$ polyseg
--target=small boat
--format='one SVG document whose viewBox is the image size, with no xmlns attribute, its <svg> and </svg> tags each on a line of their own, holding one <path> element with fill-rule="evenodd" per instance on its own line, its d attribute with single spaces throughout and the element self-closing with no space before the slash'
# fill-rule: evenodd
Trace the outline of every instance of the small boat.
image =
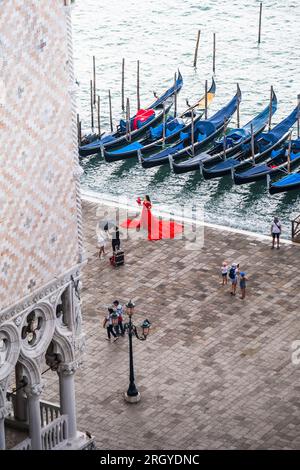
<svg viewBox="0 0 300 470">
<path fill-rule="evenodd" d="M 183 80 L 180 71 L 178 71 L 178 76 L 175 84 L 166 91 L 161 97 L 156 99 L 149 107 L 144 110 L 139 110 L 137 114 L 132 118 L 130 120 L 130 129 L 131 127 L 130 138 L 132 142 L 142 136 L 150 127 L 158 123 L 163 119 L 164 109 L 165 107 L 165 112 L 168 112 L 173 103 L 173 95 L 179 92 L 183 84 Z M 105 135 L 101 138 L 93 141 L 88 144 L 79 147 L 79 155 L 82 157 L 98 153 L 103 149 L 115 148 L 119 148 L 128 142 L 127 124 L 125 120 L 121 119 L 116 131 Z"/>
<path fill-rule="evenodd" d="M 281 148 L 277 150 L 273 150 L 271 153 L 271 158 L 264 163 L 257 165 L 252 166 L 251 168 L 241 173 L 234 173 L 234 182 L 239 185 L 256 181 L 266 179 L 268 174 L 271 177 L 281 173 L 282 171 L 286 172 L 288 168 L 293 168 L 300 164 L 300 139 L 296 139 L 291 141 L 291 145 L 290 158 L 288 158 L 289 149 L 288 151 L 289 144 L 285 143 Z"/>
<path fill-rule="evenodd" d="M 168 116 L 167 119 L 157 126 L 155 127 L 150 127 L 144 138 L 124 146 L 119 149 L 110 151 L 104 150 L 104 157 L 107 162 L 111 162 L 136 157 L 141 157 L 161 151 L 175 141 L 175 146 L 181 142 L 180 135 L 184 135 L 189 132 L 193 124 L 195 125 L 201 118 L 205 110 L 205 100 L 208 106 L 211 103 L 215 95 L 216 86 L 213 78 L 212 80 L 212 84 L 207 93 L 207 100 L 203 97 L 177 117 Z"/>
<path fill-rule="evenodd" d="M 236 110 L 237 109 L 238 101 L 241 101 L 241 93 L 239 89 L 227 105 L 220 110 L 211 117 L 206 120 L 199 120 L 194 127 L 194 145 L 190 145 L 191 139 L 191 133 L 187 136 L 185 140 L 173 147 L 171 147 L 147 158 L 142 159 L 142 165 L 144 168 L 148 168 L 168 163 L 171 159 L 172 162 L 178 160 L 187 156 L 191 156 L 193 151 L 196 153 L 204 148 L 223 130 L 225 123 L 229 121 Z"/>
<path fill-rule="evenodd" d="M 223 176 L 230 173 L 233 175 L 236 169 L 242 170 L 251 167 L 251 165 L 258 163 L 267 159 L 273 150 L 281 146 L 284 141 L 288 138 L 290 129 L 296 121 L 298 108 L 296 107 L 286 118 L 274 127 L 271 131 L 266 133 L 262 132 L 254 139 L 254 155 L 252 155 L 251 144 L 249 143 L 242 145 L 241 151 L 234 156 L 226 159 L 226 160 L 219 163 L 210 168 L 202 167 L 202 173 L 205 179 L 209 179 Z"/>
<path fill-rule="evenodd" d="M 283 192 L 287 192 L 292 190 L 296 190 L 300 189 L 300 171 L 299 171 L 287 175 L 275 182 L 270 183 L 269 188 L 269 193 L 273 195 L 274 194 Z"/>
<path fill-rule="evenodd" d="M 186 173 L 186 172 L 198 170 L 202 164 L 209 165 L 213 164 L 215 162 L 222 161 L 226 158 L 233 156 L 241 149 L 243 145 L 251 140 L 251 125 L 252 127 L 254 136 L 262 132 L 268 122 L 270 110 L 270 104 L 265 109 L 241 128 L 231 130 L 226 136 L 216 141 L 215 145 L 207 152 L 203 152 L 190 158 L 181 162 L 175 163 L 173 165 L 173 169 L 176 174 Z M 277 109 L 277 97 L 273 91 L 271 106 L 271 112 L 273 116 Z"/>
</svg>

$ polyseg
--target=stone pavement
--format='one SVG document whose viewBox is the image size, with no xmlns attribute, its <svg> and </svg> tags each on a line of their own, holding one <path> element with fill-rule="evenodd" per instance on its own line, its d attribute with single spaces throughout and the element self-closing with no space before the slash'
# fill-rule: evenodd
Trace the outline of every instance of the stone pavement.
<svg viewBox="0 0 300 470">
<path fill-rule="evenodd" d="M 213 229 L 205 229 L 204 247 L 196 251 L 186 251 L 182 240 L 175 240 L 151 242 L 144 240 L 122 242 L 126 255 L 126 264 L 116 269 L 110 266 L 108 259 L 102 260 L 97 259 L 95 228 L 99 215 L 96 204 L 83 201 L 83 210 L 88 263 L 84 270 L 82 296 L 83 318 L 87 344 L 83 367 L 76 373 L 78 428 L 95 434 L 97 447 L 101 449 L 293 449 L 300 448 L 300 365 L 292 365 L 292 341 L 300 340 L 299 321 L 300 292 L 299 285 L 299 266 L 300 246 L 284 245 L 280 250 L 270 250 L 270 242 Z M 138 404 L 127 404 L 122 396 L 128 387 L 128 338 L 124 337 L 111 344 L 106 339 L 106 331 L 101 324 L 107 307 L 115 298 L 124 303 L 132 298 L 136 304 L 135 320 L 138 325 L 145 317 L 152 322 L 151 335 L 143 342 L 133 339 L 136 384 L 142 397 Z M 246 300 L 230 296 L 229 287 L 220 286 L 219 270 L 223 259 L 239 262 L 249 279 Z M 47 395 L 50 400 L 57 401 L 57 380 L 50 371 L 46 376 L 48 381 Z"/>
</svg>

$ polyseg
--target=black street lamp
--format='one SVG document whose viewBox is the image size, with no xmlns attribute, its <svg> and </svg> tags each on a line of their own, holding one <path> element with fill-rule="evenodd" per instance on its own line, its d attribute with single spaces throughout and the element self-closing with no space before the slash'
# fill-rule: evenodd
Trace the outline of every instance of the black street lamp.
<svg viewBox="0 0 300 470">
<path fill-rule="evenodd" d="M 133 333 L 137 339 L 141 341 L 146 340 L 149 333 L 151 323 L 146 319 L 143 322 L 141 326 L 142 330 L 142 335 L 138 334 L 137 328 L 132 322 L 132 316 L 134 313 L 135 304 L 130 300 L 126 306 L 126 312 L 129 318 L 129 322 L 124 324 L 125 331 L 129 332 L 128 333 L 129 343 L 129 386 L 127 391 L 125 394 L 125 400 L 130 403 L 137 403 L 140 399 L 140 394 L 135 384 L 134 372 L 133 357 L 132 337 Z"/>
</svg>

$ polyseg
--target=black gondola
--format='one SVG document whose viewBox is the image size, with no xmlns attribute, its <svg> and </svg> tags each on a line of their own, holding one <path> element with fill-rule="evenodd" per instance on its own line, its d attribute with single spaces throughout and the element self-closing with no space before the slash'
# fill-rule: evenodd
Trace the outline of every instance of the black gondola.
<svg viewBox="0 0 300 470">
<path fill-rule="evenodd" d="M 216 143 L 210 150 L 204 153 L 200 153 L 197 155 L 181 162 L 173 164 L 173 169 L 176 174 L 180 174 L 197 170 L 204 164 L 208 166 L 216 162 L 221 161 L 234 155 L 241 149 L 244 144 L 250 141 L 251 137 L 251 128 L 252 126 L 254 136 L 263 131 L 269 119 L 270 105 L 268 105 L 264 110 L 241 128 L 231 130 L 226 136 L 224 142 L 224 137 L 218 141 Z M 271 113 L 274 114 L 277 109 L 277 99 L 275 94 L 273 91 L 271 107 Z"/>
<path fill-rule="evenodd" d="M 175 84 L 171 87 L 159 98 L 146 109 L 146 111 L 154 111 L 145 122 L 139 124 L 138 115 L 137 115 L 130 119 L 130 126 L 132 129 L 130 133 L 131 142 L 145 134 L 149 127 L 160 122 L 163 118 L 163 109 L 165 106 L 165 111 L 168 112 L 173 102 L 173 95 L 179 92 L 183 84 L 183 80 L 180 71 L 178 71 L 178 77 Z M 105 135 L 100 139 L 98 139 L 86 145 L 79 147 L 79 155 L 82 157 L 98 153 L 103 149 L 119 148 L 127 143 L 128 133 L 126 130 L 126 121 L 121 119 L 116 131 L 112 133 Z"/>
<path fill-rule="evenodd" d="M 206 120 L 201 120 L 196 123 L 194 130 L 195 141 L 193 146 L 189 144 L 188 146 L 186 142 L 177 146 L 166 149 L 150 157 L 142 159 L 142 165 L 144 168 L 148 168 L 168 163 L 170 160 L 175 161 L 198 152 L 204 148 L 223 130 L 225 123 L 229 121 L 236 110 L 238 103 L 241 99 L 241 94 L 239 89 L 238 91 L 228 104 L 216 113 L 210 118 Z"/>
<path fill-rule="evenodd" d="M 236 155 L 225 160 L 210 168 L 203 168 L 202 172 L 205 179 L 209 179 L 223 176 L 232 173 L 237 169 L 242 169 L 250 167 L 255 163 L 259 163 L 267 159 L 273 150 L 281 146 L 282 144 L 288 137 L 290 129 L 296 121 L 298 109 L 297 106 L 288 117 L 287 117 L 272 129 L 272 131 L 265 133 L 260 133 L 254 140 L 255 153 L 252 156 L 251 145 L 249 144 L 243 145 L 242 150 Z"/>
</svg>

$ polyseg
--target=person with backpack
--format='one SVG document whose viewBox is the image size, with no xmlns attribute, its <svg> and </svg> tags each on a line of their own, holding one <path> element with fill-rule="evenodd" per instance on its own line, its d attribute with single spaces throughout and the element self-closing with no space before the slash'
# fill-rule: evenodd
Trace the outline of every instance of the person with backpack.
<svg viewBox="0 0 300 470">
<path fill-rule="evenodd" d="M 281 248 L 280 247 L 279 244 L 279 240 L 282 230 L 281 224 L 278 218 L 279 217 L 274 217 L 274 219 L 271 225 L 272 246 L 271 249 L 274 249 L 275 241 L 275 237 L 277 241 L 277 249 Z"/>
<path fill-rule="evenodd" d="M 113 303 L 115 313 L 118 315 L 118 323 L 116 326 L 116 332 L 118 336 L 124 336 L 125 330 L 124 326 L 123 325 L 124 313 L 124 309 L 123 307 L 118 300 L 115 300 Z"/>
<path fill-rule="evenodd" d="M 114 340 L 115 342 L 118 338 L 119 339 L 113 328 L 113 323 L 112 319 L 115 314 L 114 310 L 112 308 L 108 308 L 108 312 L 103 322 L 103 328 L 106 328 L 107 330 L 107 337 L 108 335 L 107 341 L 110 341 L 111 339 L 111 334 L 114 338 L 113 342 Z"/>
<path fill-rule="evenodd" d="M 239 265 L 233 262 L 229 271 L 229 278 L 231 282 L 231 295 L 236 295 L 236 291 L 238 276 L 239 269 Z"/>
</svg>

